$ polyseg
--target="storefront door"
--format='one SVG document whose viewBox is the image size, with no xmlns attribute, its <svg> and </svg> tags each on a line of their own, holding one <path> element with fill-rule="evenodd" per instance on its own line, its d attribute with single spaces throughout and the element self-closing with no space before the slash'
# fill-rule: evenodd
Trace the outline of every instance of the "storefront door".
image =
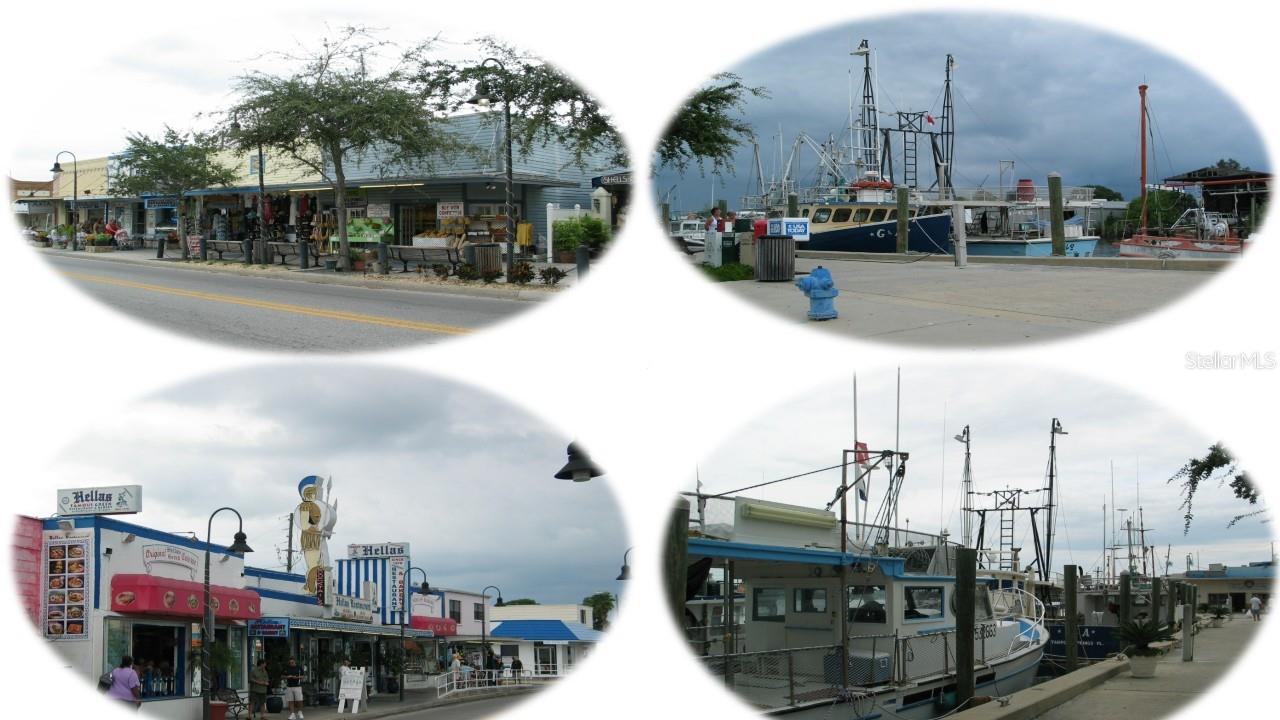
<svg viewBox="0 0 1280 720">
<path fill-rule="evenodd" d="M 411 245 L 413 236 L 436 229 L 436 207 L 434 201 L 427 204 L 405 205 L 399 206 L 398 222 L 396 224 L 396 230 L 397 244 Z"/>
<path fill-rule="evenodd" d="M 536 668 L 535 673 L 541 675 L 552 675 L 557 674 L 557 646 L 540 645 L 535 647 Z"/>
</svg>

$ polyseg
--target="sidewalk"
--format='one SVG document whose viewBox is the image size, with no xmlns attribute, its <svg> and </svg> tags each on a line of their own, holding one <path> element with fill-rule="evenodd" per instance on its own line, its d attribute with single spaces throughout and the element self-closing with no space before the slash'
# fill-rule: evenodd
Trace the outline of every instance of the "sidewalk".
<svg viewBox="0 0 1280 720">
<path fill-rule="evenodd" d="M 303 270 L 293 265 L 247 265 L 237 260 L 220 261 L 213 259 L 206 261 L 195 259 L 184 261 L 173 251 L 168 251 L 164 259 L 156 259 L 154 248 L 98 253 L 33 247 L 38 253 L 83 259 L 88 261 L 120 263 L 139 266 L 212 273 L 227 273 L 241 276 L 368 288 L 380 288 L 535 301 L 548 299 L 564 289 L 573 286 L 577 280 L 576 266 L 571 264 L 550 264 L 566 272 L 566 276 L 555 286 L 546 286 L 538 279 L 524 286 L 507 285 L 503 280 L 488 285 L 479 281 L 464 283 L 453 277 L 442 282 L 431 273 L 399 272 L 397 267 L 387 275 L 358 272 L 341 273 L 326 271 L 321 266 Z M 534 262 L 534 273 L 550 265 Z"/>
<path fill-rule="evenodd" d="M 435 689 L 415 690 L 406 688 L 404 701 L 400 702 L 397 695 L 384 693 L 371 697 L 367 711 L 364 707 L 353 717 L 362 718 L 384 718 L 431 708 L 442 707 L 495 698 L 527 694 L 539 691 L 542 687 L 522 687 L 509 689 L 497 689 L 480 693 L 459 693 L 443 698 L 436 698 Z M 304 709 L 304 720 L 333 720 L 352 717 L 349 707 L 346 713 L 339 714 L 336 705 L 331 706 L 309 706 Z M 274 720 L 283 720 L 289 717 L 287 709 L 280 713 L 267 715 Z M 249 715 L 242 713 L 241 720 L 247 720 Z"/>
</svg>

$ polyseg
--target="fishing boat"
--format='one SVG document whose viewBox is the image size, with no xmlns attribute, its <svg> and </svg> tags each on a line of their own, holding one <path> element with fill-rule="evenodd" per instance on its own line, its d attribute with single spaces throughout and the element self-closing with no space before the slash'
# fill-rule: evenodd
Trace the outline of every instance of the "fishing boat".
<svg viewBox="0 0 1280 720">
<path fill-rule="evenodd" d="M 820 251 L 890 253 L 897 251 L 898 211 L 890 183 L 878 180 L 874 173 L 868 173 L 863 179 L 849 186 L 845 192 L 829 190 L 821 201 L 800 205 L 801 216 L 810 219 L 810 239 L 801 245 L 802 249 Z M 926 206 L 916 203 L 909 206 L 907 251 L 923 253 L 950 253 L 951 214 L 939 206 Z"/>
<path fill-rule="evenodd" d="M 1039 191 L 1026 180 L 1018 185 L 1017 196 L 1024 196 L 1009 204 L 992 207 L 974 207 L 966 210 L 973 222 L 966 221 L 966 250 L 972 256 L 1048 257 L 1052 255 L 1052 243 L 1048 196 L 1041 199 Z M 1092 257 L 1101 238 L 1094 233 L 1093 215 L 1100 205 L 1092 197 L 1093 189 L 1086 187 L 1064 188 L 1064 211 L 1072 215 L 1064 221 L 1065 257 Z M 948 247 L 954 252 L 954 242 Z"/>
<path fill-rule="evenodd" d="M 705 232 L 706 220 L 699 218 L 686 218 L 681 220 L 671 221 L 669 225 L 669 236 L 684 252 L 691 254 L 703 251 L 705 247 Z"/>
<path fill-rule="evenodd" d="M 689 526 L 686 618 L 706 619 L 708 598 L 723 598 L 718 644 L 707 626 L 688 628 L 690 641 L 706 667 L 743 698 L 767 714 L 801 718 L 827 718 L 837 704 L 865 720 L 886 716 L 922 720 L 949 712 L 957 706 L 956 640 L 957 622 L 956 543 L 948 542 L 946 533 L 933 535 L 892 527 L 888 522 L 905 474 L 907 454 L 884 450 L 860 467 L 858 480 L 843 484 L 826 510 L 741 496 L 695 494 L 698 511 Z M 973 590 L 975 686 L 980 694 L 1006 695 L 1031 686 L 1048 640 L 1044 604 L 1027 590 L 1002 584 L 995 576 L 980 571 Z M 869 523 L 848 520 L 845 496 L 856 487 L 853 515 L 858 518 L 859 497 L 866 518 L 868 475 L 878 464 L 896 460 L 884 502 Z M 701 592 L 716 569 L 720 570 L 717 592 Z M 741 622 L 723 622 L 734 618 L 741 597 Z M 829 508 L 839 502 L 840 514 Z"/>
<path fill-rule="evenodd" d="M 1142 83 L 1139 87 L 1140 102 L 1141 206 L 1141 219 L 1139 228 L 1132 236 L 1119 242 L 1119 256 L 1126 257 L 1205 259 L 1229 259 L 1241 256 L 1245 243 L 1230 225 L 1226 217 L 1218 213 L 1207 212 L 1201 207 L 1187 209 L 1169 229 L 1162 233 L 1148 227 L 1147 185 L 1147 85 Z"/>
</svg>

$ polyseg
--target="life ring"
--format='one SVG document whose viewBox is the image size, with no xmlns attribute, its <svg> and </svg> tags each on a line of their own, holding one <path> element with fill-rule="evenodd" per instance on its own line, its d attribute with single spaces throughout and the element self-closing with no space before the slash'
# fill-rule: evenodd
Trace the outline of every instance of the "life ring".
<svg viewBox="0 0 1280 720">
<path fill-rule="evenodd" d="M 882 180 L 860 180 L 852 184 L 851 188 L 855 190 L 864 189 L 879 189 L 888 190 L 893 189 L 892 183 Z"/>
<path fill-rule="evenodd" d="M 1255 586 L 1255 581 L 1253 580 L 1245 580 L 1243 583 L 1244 587 L 1249 588 L 1251 588 Z"/>
</svg>

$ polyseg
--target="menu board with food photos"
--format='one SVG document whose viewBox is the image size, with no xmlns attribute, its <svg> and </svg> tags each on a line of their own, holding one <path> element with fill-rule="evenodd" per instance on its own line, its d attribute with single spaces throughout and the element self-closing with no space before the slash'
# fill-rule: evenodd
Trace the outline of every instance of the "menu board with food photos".
<svg viewBox="0 0 1280 720">
<path fill-rule="evenodd" d="M 51 531 L 45 533 L 42 554 L 42 583 L 43 591 L 41 613 L 45 636 L 49 639 L 87 639 L 89 635 L 92 583 L 92 535 L 90 531 L 72 532 Z"/>
</svg>

